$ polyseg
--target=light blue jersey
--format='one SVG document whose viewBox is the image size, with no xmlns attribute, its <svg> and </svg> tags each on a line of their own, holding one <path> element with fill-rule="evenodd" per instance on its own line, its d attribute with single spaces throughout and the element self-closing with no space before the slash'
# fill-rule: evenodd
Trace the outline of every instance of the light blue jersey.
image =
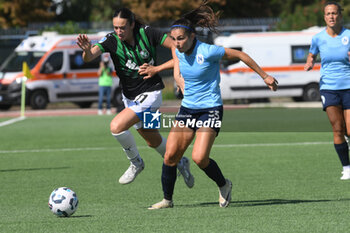
<svg viewBox="0 0 350 233">
<path fill-rule="evenodd" d="M 343 28 L 340 34 L 333 38 L 324 30 L 317 34 L 313 37 L 309 52 L 316 55 L 320 52 L 321 62 L 321 69 L 320 90 L 339 90 L 350 89 L 350 65 L 348 52 L 350 52 L 350 30 Z"/>
<path fill-rule="evenodd" d="M 225 55 L 225 49 L 219 46 L 203 43 L 197 40 L 194 50 L 189 56 L 184 53 L 180 53 L 176 48 L 176 54 L 179 60 L 180 73 L 182 74 L 185 82 L 184 97 L 182 101 L 182 106 L 192 109 L 201 109 L 214 107 L 222 105 L 221 93 L 219 84 L 220 82 L 219 61 Z"/>
</svg>

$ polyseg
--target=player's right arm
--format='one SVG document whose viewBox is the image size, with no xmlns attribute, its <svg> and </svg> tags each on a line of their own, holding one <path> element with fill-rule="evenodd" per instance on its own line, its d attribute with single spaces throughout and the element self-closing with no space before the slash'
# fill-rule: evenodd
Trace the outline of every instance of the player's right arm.
<svg viewBox="0 0 350 233">
<path fill-rule="evenodd" d="M 183 94 L 184 92 L 185 83 L 184 85 L 184 79 L 181 74 L 180 71 L 179 65 L 179 61 L 176 54 L 175 49 L 176 48 L 172 47 L 172 54 L 174 66 L 173 71 L 174 78 L 177 86 L 181 91 Z"/>
<path fill-rule="evenodd" d="M 310 47 L 308 56 L 306 62 L 304 66 L 304 70 L 307 71 L 312 70 L 316 61 L 317 55 L 318 55 L 320 51 L 319 50 L 319 34 L 316 34 L 316 35 L 312 37 L 312 39 Z"/>
<path fill-rule="evenodd" d="M 311 53 L 309 53 L 309 56 L 308 54 L 307 60 L 304 66 L 304 70 L 307 71 L 311 70 L 314 66 L 316 60 L 316 56 L 318 56 Z"/>
<path fill-rule="evenodd" d="M 156 74 L 164 70 L 171 69 L 174 67 L 174 64 L 172 59 L 168 61 L 163 63 L 163 64 L 157 66 L 153 66 L 146 63 L 140 66 L 139 74 L 144 75 L 144 79 L 147 79 L 152 77 Z M 161 33 L 157 30 L 152 30 L 153 34 L 150 33 L 149 35 L 153 37 L 151 38 L 164 38 L 164 41 L 162 42 L 154 42 L 155 44 L 159 43 L 164 47 L 170 49 L 172 49 L 172 41 L 168 36 Z"/>
<path fill-rule="evenodd" d="M 88 62 L 94 60 L 94 59 L 102 54 L 102 52 L 98 46 L 96 46 L 92 47 L 91 42 L 87 36 L 86 34 L 79 34 L 77 38 L 77 44 L 83 51 L 82 57 L 84 61 L 84 62 Z"/>
<path fill-rule="evenodd" d="M 225 53 L 222 59 L 235 60 L 239 59 L 243 62 L 254 71 L 259 75 L 260 75 L 263 80 L 268 87 L 273 91 L 277 91 L 278 85 L 277 87 L 278 82 L 275 78 L 267 74 L 250 56 L 244 52 L 237 50 L 229 48 L 225 48 Z"/>
</svg>

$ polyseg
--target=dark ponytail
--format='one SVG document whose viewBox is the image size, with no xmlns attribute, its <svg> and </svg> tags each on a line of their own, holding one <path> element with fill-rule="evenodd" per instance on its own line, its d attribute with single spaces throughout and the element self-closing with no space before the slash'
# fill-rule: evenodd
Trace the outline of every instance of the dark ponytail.
<svg viewBox="0 0 350 233">
<path fill-rule="evenodd" d="M 183 28 L 188 32 L 195 32 L 195 27 L 207 28 L 212 32 L 216 33 L 217 31 L 216 27 L 218 26 L 218 21 L 220 12 L 214 13 L 214 12 L 211 7 L 208 6 L 206 1 L 203 3 L 197 8 L 183 15 L 180 19 L 175 21 L 172 25 L 171 29 L 176 28 Z"/>
</svg>

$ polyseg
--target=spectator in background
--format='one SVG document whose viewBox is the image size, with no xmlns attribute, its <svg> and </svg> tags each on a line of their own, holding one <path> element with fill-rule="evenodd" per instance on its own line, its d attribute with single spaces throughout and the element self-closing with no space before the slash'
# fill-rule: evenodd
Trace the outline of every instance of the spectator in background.
<svg viewBox="0 0 350 233">
<path fill-rule="evenodd" d="M 99 79 L 99 92 L 98 111 L 98 115 L 102 115 L 103 113 L 103 105 L 104 97 L 106 97 L 106 113 L 107 115 L 111 115 L 111 91 L 113 83 L 112 71 L 110 67 L 109 66 L 109 59 L 106 55 L 100 63 L 100 66 L 98 71 Z"/>
</svg>

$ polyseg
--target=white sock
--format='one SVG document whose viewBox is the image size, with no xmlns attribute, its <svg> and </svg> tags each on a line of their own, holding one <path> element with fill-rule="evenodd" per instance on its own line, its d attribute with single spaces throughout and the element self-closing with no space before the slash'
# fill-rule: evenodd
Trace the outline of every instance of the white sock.
<svg viewBox="0 0 350 233">
<path fill-rule="evenodd" d="M 162 140 L 159 146 L 154 149 L 164 158 L 165 153 L 166 149 L 166 145 L 167 139 L 161 136 Z"/>
<path fill-rule="evenodd" d="M 343 166 L 343 171 L 349 171 L 350 169 L 350 165 L 346 166 Z"/>
<path fill-rule="evenodd" d="M 137 149 L 136 144 L 134 138 L 130 132 L 131 131 L 126 130 L 118 134 L 112 134 L 119 142 L 122 146 L 129 160 L 134 163 L 137 163 L 141 161 L 141 158 Z"/>
</svg>

